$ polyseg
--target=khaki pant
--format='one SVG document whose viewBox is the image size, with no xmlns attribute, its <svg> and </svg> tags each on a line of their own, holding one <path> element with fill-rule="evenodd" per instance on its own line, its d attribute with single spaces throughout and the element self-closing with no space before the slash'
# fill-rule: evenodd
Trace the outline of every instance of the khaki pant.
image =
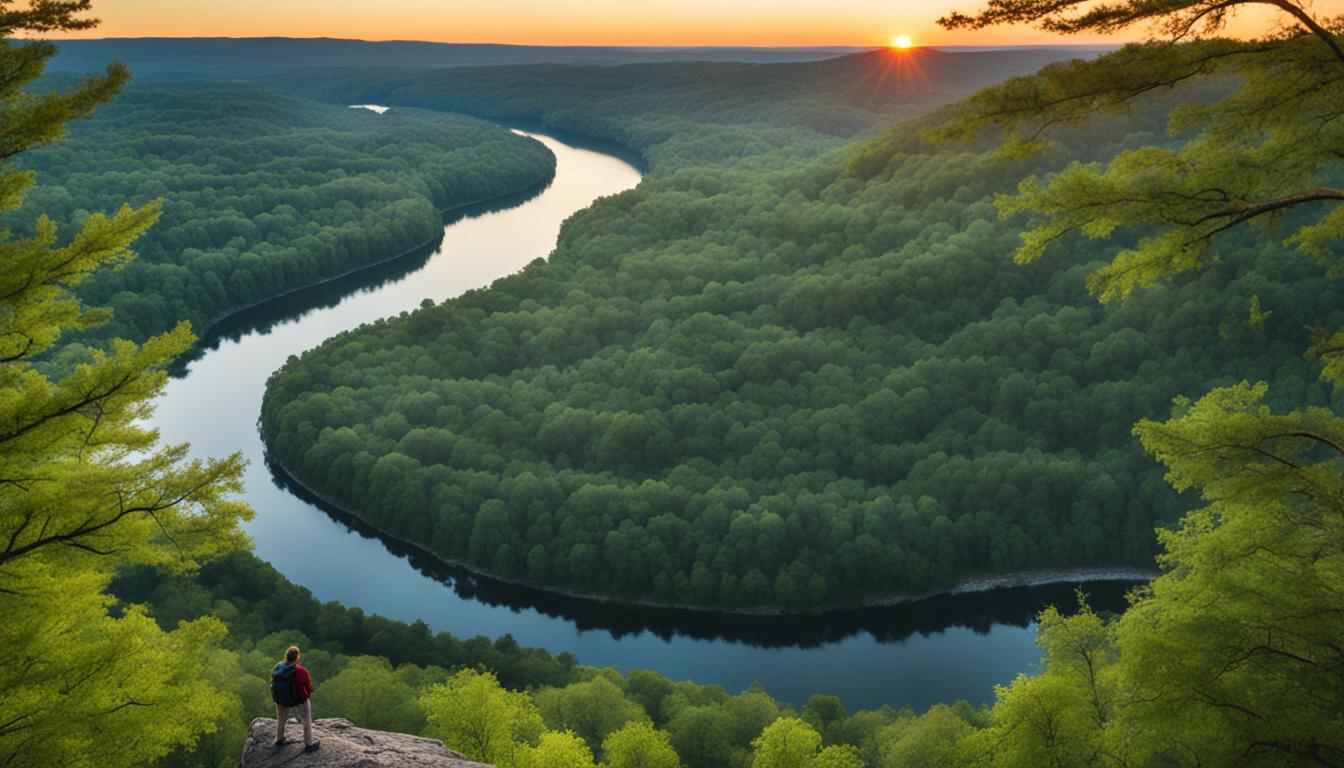
<svg viewBox="0 0 1344 768">
<path fill-rule="evenodd" d="M 312 744 L 312 728 L 311 705 L 308 699 L 295 706 L 286 708 L 276 704 L 276 711 L 277 728 L 276 737 L 276 742 L 284 742 L 284 733 L 287 720 L 291 716 L 296 718 L 303 728 L 304 745 Z"/>
</svg>

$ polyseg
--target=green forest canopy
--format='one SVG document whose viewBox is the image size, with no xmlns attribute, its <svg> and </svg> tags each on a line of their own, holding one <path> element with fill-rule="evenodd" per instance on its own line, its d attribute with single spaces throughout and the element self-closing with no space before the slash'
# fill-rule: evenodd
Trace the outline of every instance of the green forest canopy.
<svg viewBox="0 0 1344 768">
<path fill-rule="evenodd" d="M 39 211 L 58 222 L 78 225 L 93 212 L 160 199 L 164 202 L 161 220 L 137 245 L 138 258 L 122 270 L 98 272 L 78 289 L 83 302 L 114 309 L 112 321 L 96 330 L 97 337 L 143 339 L 187 318 L 201 334 L 219 318 L 237 309 L 430 244 L 442 233 L 441 210 L 512 192 L 550 179 L 555 159 L 542 144 L 473 119 L 400 109 L 384 115 L 328 105 L 246 86 L 180 85 L 135 89 L 89 120 L 75 124 L 68 139 L 33 153 L 24 161 L 42 180 L 16 215 L 19 221 L 34 221 Z"/>
<path fill-rule="evenodd" d="M 709 687 L 670 683 L 655 676 L 576 670 L 567 685 L 522 696 L 505 694 L 488 674 L 392 665 L 386 661 L 315 656 L 335 708 L 371 723 L 415 724 L 467 751 L 473 746 L 457 739 L 463 717 L 475 711 L 500 713 L 509 729 L 507 763 L 515 765 L 588 764 L 595 753 L 613 767 L 630 754 L 654 755 L 666 765 L 670 747 L 686 765 L 779 765 L 984 765 L 1099 764 L 1119 758 L 1130 764 L 1337 764 L 1340 750 L 1339 626 L 1329 607 L 1338 596 L 1341 525 L 1329 502 L 1339 495 L 1338 457 L 1283 438 L 1303 435 L 1337 446 L 1344 440 L 1334 413 L 1317 407 L 1282 416 L 1263 409 L 1264 387 L 1230 386 L 1194 404 L 1182 404 L 1171 422 L 1143 422 L 1139 430 L 1147 448 L 1168 465 L 1178 488 L 1198 488 L 1211 505 L 1189 516 L 1180 530 L 1163 534 L 1169 572 L 1137 596 L 1136 607 L 1118 622 L 1106 623 L 1086 609 L 1069 619 L 1052 610 L 1043 614 L 1039 640 L 1048 657 L 1042 673 L 1000 690 L 998 704 L 988 712 L 938 706 L 919 718 L 908 712 L 846 713 L 833 699 L 814 698 L 796 719 L 754 691 L 735 698 Z M 155 640 L 155 651 L 169 659 L 210 651 L 210 679 L 194 680 L 191 719 L 176 717 L 151 746 L 195 741 L 207 716 L 226 720 L 264 705 L 263 680 L 241 673 L 271 659 L 293 632 L 255 641 L 240 619 L 283 627 L 288 617 L 317 621 L 317 631 L 398 654 L 432 647 L 459 664 L 488 649 L 465 651 L 421 626 L 384 622 L 289 594 L 255 561 L 159 589 L 156 598 L 172 602 L 185 589 L 179 612 L 153 607 L 160 622 L 198 618 L 171 634 L 151 631 L 139 608 L 111 618 L 96 597 L 109 572 L 77 551 L 61 563 L 85 568 L 86 579 L 58 584 L 38 570 L 3 571 L 82 598 L 79 640 L 110 624 Z M 1220 336 L 1261 338 L 1270 352 L 1299 339 L 1303 319 L 1332 322 L 1333 300 L 1312 301 L 1328 291 L 1291 257 L 1245 264 L 1264 243 L 1254 234 L 1236 240 L 1224 264 L 1177 288 L 1145 293 L 1125 306 L 1154 310 L 1142 297 L 1152 294 L 1193 302 L 1184 321 L 1219 304 L 1202 300 L 1201 286 L 1229 289 Z M 795 178 L 805 201 L 834 199 L 846 187 L 891 184 L 923 153 L 891 140 L 873 145 L 846 169 L 829 157 Z M 1275 372 L 1276 398 L 1300 404 L 1326 399 L 1290 362 Z M 190 341 L 181 330 L 138 355 L 124 345 L 116 353 L 137 370 L 157 364 Z M 236 740 L 227 755 L 207 744 L 173 759 L 195 764 L 232 763 Z M 563 669 L 567 662 L 540 654 L 522 666 L 540 679 Z M 1115 147 L 1157 140 L 1127 124 L 1111 135 Z M 66 704 L 59 725 L 67 732 L 88 725 L 87 711 Z M 770 157 L 741 152 L 744 167 L 757 161 L 767 177 L 786 178 Z M 164 563 L 150 536 L 125 560 Z M 490 663 L 509 664 L 530 655 L 501 641 Z M 152 218 L 153 208 L 127 212 L 120 238 Z M 122 572 L 127 596 L 155 580 L 138 570 Z M 691 173 L 682 180 L 701 189 L 734 191 L 733 170 L 720 188 Z M 169 668 L 152 664 L 135 680 L 158 688 Z M 205 480 L 217 489 L 237 470 L 225 461 Z M 266 610 L 249 614 L 251 600 L 228 598 L 258 588 Z M 1046 259 L 1031 277 L 1076 273 Z M 115 742 L 102 741 L 108 763 L 130 761 Z M 218 648 L 222 627 L 237 625 L 236 648 Z M 215 510 L 226 533 L 239 510 L 222 506 Z M 394 691 L 392 702 L 368 699 L 369 691 Z M 1297 292 L 1271 297 L 1281 280 Z M 73 610 L 45 614 L 69 623 Z M 674 242 L 695 240 L 672 227 Z M 890 189 L 883 203 L 907 200 Z M 1248 302 L 1237 291 L 1260 286 Z"/>
<path fill-rule="evenodd" d="M 812 721 L 779 716 L 752 741 L 754 767 L 826 765 L 1153 765 L 1339 765 L 1344 763 L 1339 587 L 1344 581 L 1344 529 L 1339 512 L 1344 426 L 1335 409 L 1312 406 L 1326 397 L 1285 363 L 1273 376 L 1274 409 L 1265 383 L 1220 385 L 1196 402 L 1178 398 L 1169 421 L 1141 420 L 1133 432 L 1166 468 L 1173 488 L 1198 493 L 1205 505 L 1186 514 L 1178 528 L 1161 531 L 1163 574 L 1134 593 L 1127 613 L 1109 622 L 1084 606 L 1070 618 L 1053 608 L 1043 611 L 1037 639 L 1047 656 L 1040 674 L 1014 679 L 980 722 L 944 707 L 882 730 L 893 740 L 873 750 L 827 749 Z M 1344 194 L 1339 188 L 1341 20 L 1318 21 L 1307 8 L 1290 1 L 1274 3 L 1290 16 L 1286 26 L 1257 42 L 1133 46 L 1093 64 L 1071 64 L 991 90 L 966 104 L 972 127 L 1002 123 L 1011 132 L 1027 123 L 1023 144 L 1010 135 L 1007 150 L 1031 149 L 1034 126 L 1076 122 L 1093 113 L 1123 111 L 1140 94 L 1193 76 L 1242 86 L 1211 106 L 1197 98 L 1172 113 L 1171 128 L 1196 132 L 1195 140 L 1174 145 L 1151 131 L 1115 146 L 1119 154 L 1073 151 L 1072 157 L 1104 162 L 1072 165 L 1058 175 L 1031 177 L 998 201 L 1000 210 L 1033 212 L 1020 258 L 1041 268 L 1052 265 L 1043 243 L 1057 252 L 1083 249 L 1073 230 L 1106 243 L 1090 286 L 1103 299 L 1123 297 L 1151 314 L 1168 308 L 1147 303 L 1154 293 L 1195 310 L 1165 330 L 1176 336 L 1220 304 L 1205 289 L 1216 285 L 1233 293 L 1218 331 L 1222 341 L 1261 338 L 1273 354 L 1288 336 L 1326 361 L 1323 381 L 1344 382 L 1337 301 L 1315 302 L 1332 287 L 1310 276 L 1315 268 L 1335 278 Z M 1054 31 L 1113 31 L 1151 22 L 1174 36 L 1213 34 L 1240 3 L 1193 0 L 1157 6 L 1140 0 L 1101 4 L 1002 0 L 977 17 L 951 16 L 949 26 L 1031 21 Z M 509 765 L 539 764 L 542 751 L 575 766 L 592 762 L 577 738 L 532 736 L 543 725 L 515 698 L 511 710 L 526 742 L 500 756 Z M 478 701 L 483 684 L 468 674 L 428 690 L 421 699 L 434 732 L 452 738 L 466 701 Z M 910 169 L 911 144 L 898 129 L 854 157 L 846 170 L 869 181 Z M 649 755 L 659 746 L 634 727 L 606 749 L 608 762 L 619 758 L 614 746 L 644 738 Z M 1173 289 L 1130 291 L 1191 270 L 1202 272 Z M 1259 292 L 1235 295 L 1251 285 L 1296 289 L 1264 302 Z M 1274 214 L 1268 237 L 1238 225 Z M 627 256 L 635 277 L 668 275 Z M 1272 322 L 1301 306 L 1288 335 Z M 819 711 L 835 713 L 834 703 L 813 701 Z M 1083 127 L 1094 138 L 1097 122 Z"/>
<path fill-rule="evenodd" d="M 837 697 L 817 695 L 798 711 L 754 687 L 734 696 L 720 686 L 671 681 L 650 670 L 633 669 L 623 676 L 615 670 L 577 666 L 573 656 L 520 647 L 511 638 L 459 640 L 446 633 L 433 634 L 423 622 L 398 623 L 333 603 L 319 604 L 306 589 L 287 583 L 276 570 L 248 553 L 236 552 L 205 564 L 199 572 L 184 576 L 147 568 L 126 569 L 112 587 L 121 600 L 147 605 L 160 626 L 168 628 L 206 616 L 226 623 L 228 635 L 206 664 L 211 685 L 228 695 L 230 703 L 194 749 L 178 751 L 158 763 L 163 768 L 234 766 L 250 720 L 273 712 L 262 674 L 291 642 L 302 645 L 305 663 L 316 679 L 321 717 L 346 717 L 363 727 L 432 736 L 474 757 L 517 765 L 522 752 L 539 747 L 544 731 L 571 731 L 610 768 L 638 768 L 649 763 L 622 762 L 623 753 L 644 751 L 621 743 L 635 734 L 607 741 L 626 728 L 657 730 L 639 735 L 638 742 L 665 742 L 673 760 L 666 768 L 752 768 L 753 740 L 780 717 L 799 713 L 828 745 L 849 745 L 860 752 L 865 765 L 895 768 L 903 763 L 882 760 L 882 753 L 902 741 L 907 751 L 928 749 L 905 733 L 920 720 L 908 707 L 848 713 Z M 493 751 L 482 751 L 477 741 L 463 736 L 462 718 L 499 707 L 513 714 L 502 721 L 527 727 L 502 729 Z M 955 720 L 955 734 L 986 722 L 986 714 L 962 702 L 952 707 L 937 706 L 928 717 Z"/>
<path fill-rule="evenodd" d="M 1145 292 L 1121 307 L 1097 307 L 1087 295 L 1084 276 L 1125 244 L 1065 239 L 1056 255 L 1026 269 L 1011 264 L 1019 223 L 1000 221 L 992 199 L 1026 174 L 1097 159 L 1157 139 L 1171 101 L 1153 101 L 1133 119 L 1091 123 L 1051 159 L 995 165 L 987 153 L 924 146 L 911 139 L 919 124 L 898 128 L 871 145 L 825 155 L 830 143 L 813 138 L 815 160 L 798 156 L 803 143 L 733 142 L 727 138 L 755 126 L 679 124 L 677 138 L 642 150 L 664 160 L 640 187 L 585 211 L 566 225 L 552 259 L 482 291 L 337 336 L 274 375 L 263 408 L 263 432 L 275 458 L 303 481 L 343 502 L 386 531 L 499 575 L 557 589 L 647 601 L 716 606 L 810 606 L 946 587 L 968 575 L 1093 565 L 1147 565 L 1157 549 L 1153 530 L 1187 509 L 1129 435 L 1136 419 L 1164 414 L 1173 395 L 1247 377 L 1270 379 L 1287 402 L 1325 403 L 1330 395 L 1298 352 L 1307 344 L 1304 326 L 1338 314 L 1340 294 L 1308 258 L 1260 260 L 1274 240 L 1249 231 L 1225 239 L 1225 264 L 1181 284 Z M 601 89 L 586 120 L 615 134 L 647 130 L 644 114 L 626 115 Z M 459 75 L 439 85 L 445 105 L 485 89 Z M 1253 295 L 1276 313 L 1266 325 L 1248 322 Z M 787 126 L 760 129 L 805 135 L 811 128 Z M 402 92 L 434 93 L 424 81 Z"/>
</svg>

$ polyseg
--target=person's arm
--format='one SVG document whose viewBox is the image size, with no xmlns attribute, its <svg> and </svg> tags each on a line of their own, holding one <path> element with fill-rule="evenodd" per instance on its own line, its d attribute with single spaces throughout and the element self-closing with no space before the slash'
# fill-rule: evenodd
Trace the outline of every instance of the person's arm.
<svg viewBox="0 0 1344 768">
<path fill-rule="evenodd" d="M 306 668 L 299 666 L 296 671 L 296 675 L 300 688 L 304 693 L 305 698 L 310 697 L 314 691 L 314 687 L 309 673 Z"/>
</svg>

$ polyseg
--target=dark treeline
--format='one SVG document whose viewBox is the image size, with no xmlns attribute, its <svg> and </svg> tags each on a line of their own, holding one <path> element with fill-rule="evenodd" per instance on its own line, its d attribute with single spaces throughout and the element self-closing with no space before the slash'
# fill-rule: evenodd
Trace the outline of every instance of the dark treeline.
<svg viewBox="0 0 1344 768">
<path fill-rule="evenodd" d="M 756 158 L 767 152 L 778 156 L 807 157 L 842 144 L 841 139 L 878 131 L 896 121 L 953 101 L 1012 74 L 1025 74 L 1068 55 L 1061 51 L 1039 50 L 952 54 L 929 50 L 898 52 L 880 50 L 815 62 L 763 65 L 739 63 L 694 62 L 607 67 L 551 66 L 482 67 L 446 70 L 336 70 L 272 76 L 265 81 L 278 88 L 337 103 L 391 104 L 486 116 L 537 119 L 557 128 L 615 141 L 641 152 L 655 170 Z"/>
<path fill-rule="evenodd" d="M 482 637 L 461 640 L 446 632 L 433 633 L 423 621 L 408 623 L 366 614 L 359 608 L 347 608 L 336 602 L 319 603 L 307 588 L 289 582 L 269 564 L 247 551 L 237 551 L 207 563 L 196 573 L 182 575 L 145 567 L 123 570 L 112 584 L 112 591 L 122 602 L 152 604 L 155 617 L 166 629 L 208 613 L 221 618 L 229 628 L 229 644 L 236 648 L 254 645 L 275 637 L 303 637 L 313 649 L 350 655 L 377 655 L 397 664 L 486 667 L 494 671 L 510 687 L 528 688 L 567 682 L 576 659 L 567 651 L 554 656 L 543 649 L 521 647 L 507 635 L 492 641 Z"/>
<path fill-rule="evenodd" d="M 447 633 L 432 633 L 423 622 L 397 622 L 331 602 L 320 604 L 306 589 L 289 584 L 271 566 L 243 551 L 213 561 L 189 577 L 149 568 L 124 570 L 112 590 L 123 601 L 146 605 L 165 629 L 205 615 L 224 621 L 229 630 L 225 644 L 201 663 L 214 685 L 230 694 L 230 708 L 193 749 L 180 751 L 158 762 L 162 767 L 233 766 L 250 720 L 273 712 L 263 671 L 292 643 L 298 643 L 320 689 L 317 717 L 346 717 L 367 728 L 425 734 L 446 740 L 450 746 L 471 752 L 475 743 L 439 726 L 445 708 L 461 717 L 481 716 L 481 728 L 501 727 L 498 744 L 515 750 L 546 749 L 545 731 L 568 731 L 611 767 L 750 768 L 756 740 L 765 728 L 780 719 L 801 718 L 825 745 L 842 745 L 851 756 L 840 768 L 898 765 L 885 755 L 895 749 L 920 754 L 949 748 L 937 741 L 987 723 L 987 713 L 960 702 L 951 707 L 939 705 L 920 717 L 907 707 L 848 713 L 837 697 L 816 695 L 799 709 L 775 700 L 756 685 L 736 695 L 719 686 L 669 680 L 650 670 L 619 671 L 578 666 L 573 655 L 521 647 L 510 637 L 460 640 Z M 607 742 L 618 731 L 645 731 L 639 741 L 665 744 L 674 762 L 623 761 L 619 740 Z M 521 764 L 501 751 L 471 755 L 505 764 Z M 490 725 L 494 705 L 516 709 L 512 717 Z M 425 694 L 445 684 L 453 696 L 440 702 Z M 479 685 L 460 711 L 452 700 Z M 531 721 L 532 728 L 513 729 L 521 720 Z"/>
<path fill-rule="evenodd" d="M 421 547 L 385 535 L 372 525 L 323 503 L 271 464 L 272 477 L 288 491 L 323 509 L 332 519 L 366 537 L 378 539 L 391 553 L 406 559 L 417 571 L 451 588 L 458 596 L 477 602 L 564 618 L 579 630 L 606 632 L 617 638 L 646 632 L 668 640 L 681 637 L 715 640 L 724 639 L 763 648 L 812 648 L 838 642 L 855 635 L 867 635 L 884 644 L 897 644 L 917 634 L 928 635 L 962 627 L 986 634 L 996 625 L 1030 626 L 1044 604 L 1072 604 L 1078 584 L 1067 582 L 1016 587 L 998 587 L 984 591 L 934 595 L 894 605 L 807 613 L 790 611 L 770 613 L 710 611 L 622 604 L 561 595 L 547 589 L 489 578 L 434 557 Z M 1086 582 L 1089 602 L 1096 610 L 1118 612 L 1126 606 L 1126 593 L 1135 585 L 1133 578 Z"/>
<path fill-rule="evenodd" d="M 91 214 L 160 198 L 165 202 L 161 221 L 135 246 L 140 256 L 121 270 L 100 272 L 77 292 L 85 303 L 114 308 L 114 320 L 96 330 L 97 337 L 145 338 L 187 318 L 198 332 L 228 311 L 376 262 L 432 241 L 441 231 L 440 210 L 542 183 L 553 174 L 554 158 L 541 144 L 471 119 L 401 110 L 383 116 L 253 89 L 201 87 L 136 89 L 88 121 L 73 124 L 70 138 L 32 154 L 28 162 L 42 180 L 16 215 L 20 221 L 33 221 L 40 210 L 62 226 L 76 226 Z"/>
<path fill-rule="evenodd" d="M 865 48 L 848 46 L 791 47 L 686 47 L 580 46 L 447 43 L 416 41 L 369 41 L 352 39 L 262 37 L 254 38 L 117 38 L 62 41 L 50 68 L 55 71 L 100 72 L 108 61 L 122 61 L 142 80 L 236 79 L 288 71 L 326 68 L 461 67 L 532 64 L 613 65 L 641 62 L 713 61 L 762 63 L 818 60 L 856 52 Z"/>
<path fill-rule="evenodd" d="M 1327 392 L 1299 356 L 1307 323 L 1336 312 L 1341 297 L 1306 258 L 1249 264 L 1272 240 L 1251 234 L 1225 243 L 1223 266 L 1179 285 L 1148 291 L 1121 307 L 1101 308 L 1086 294 L 1083 277 L 1117 248 L 1073 243 L 1073 251 L 1025 269 L 1011 264 L 1020 222 L 1000 222 L 991 198 L 1047 164 L 992 164 L 987 155 L 922 148 L 900 129 L 866 147 L 799 163 L 799 126 L 782 127 L 796 141 L 776 151 L 767 128 L 741 126 L 755 141 L 725 149 L 726 126 L 676 127 L 677 137 L 644 148 L 646 156 L 675 155 L 637 188 L 578 215 L 565 227 L 552 260 L 468 296 L 340 335 L 275 374 L 263 408 L 263 430 L 273 455 L 297 476 L 394 534 L 507 578 L 570 591 L 677 604 L 807 606 L 944 587 L 967 575 L 1100 564 L 1149 564 L 1155 550 L 1154 526 L 1175 520 L 1185 506 L 1129 435 L 1136 419 L 1165 413 L 1174 395 L 1248 377 L 1274 379 L 1278 396 L 1320 404 Z M 1163 108 L 1137 119 L 1090 125 L 1052 163 L 1101 158 L 1160 136 Z M 592 83 L 590 123 L 620 125 L 623 104 L 602 80 Z M 1276 312 L 1267 325 L 1248 321 L 1252 295 Z M 655 130 L 637 113 L 624 121 L 634 132 Z M 442 88 L 457 93 L 475 86 L 444 78 Z"/>
</svg>

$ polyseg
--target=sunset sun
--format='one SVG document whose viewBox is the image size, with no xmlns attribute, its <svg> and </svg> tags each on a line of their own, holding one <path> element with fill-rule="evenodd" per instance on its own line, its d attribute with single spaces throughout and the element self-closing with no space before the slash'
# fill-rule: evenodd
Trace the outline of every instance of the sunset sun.
<svg viewBox="0 0 1344 768">
<path fill-rule="evenodd" d="M 892 39 L 890 46 L 893 48 L 900 49 L 908 49 L 913 47 L 913 42 L 911 37 L 907 35 L 898 35 Z"/>
</svg>

